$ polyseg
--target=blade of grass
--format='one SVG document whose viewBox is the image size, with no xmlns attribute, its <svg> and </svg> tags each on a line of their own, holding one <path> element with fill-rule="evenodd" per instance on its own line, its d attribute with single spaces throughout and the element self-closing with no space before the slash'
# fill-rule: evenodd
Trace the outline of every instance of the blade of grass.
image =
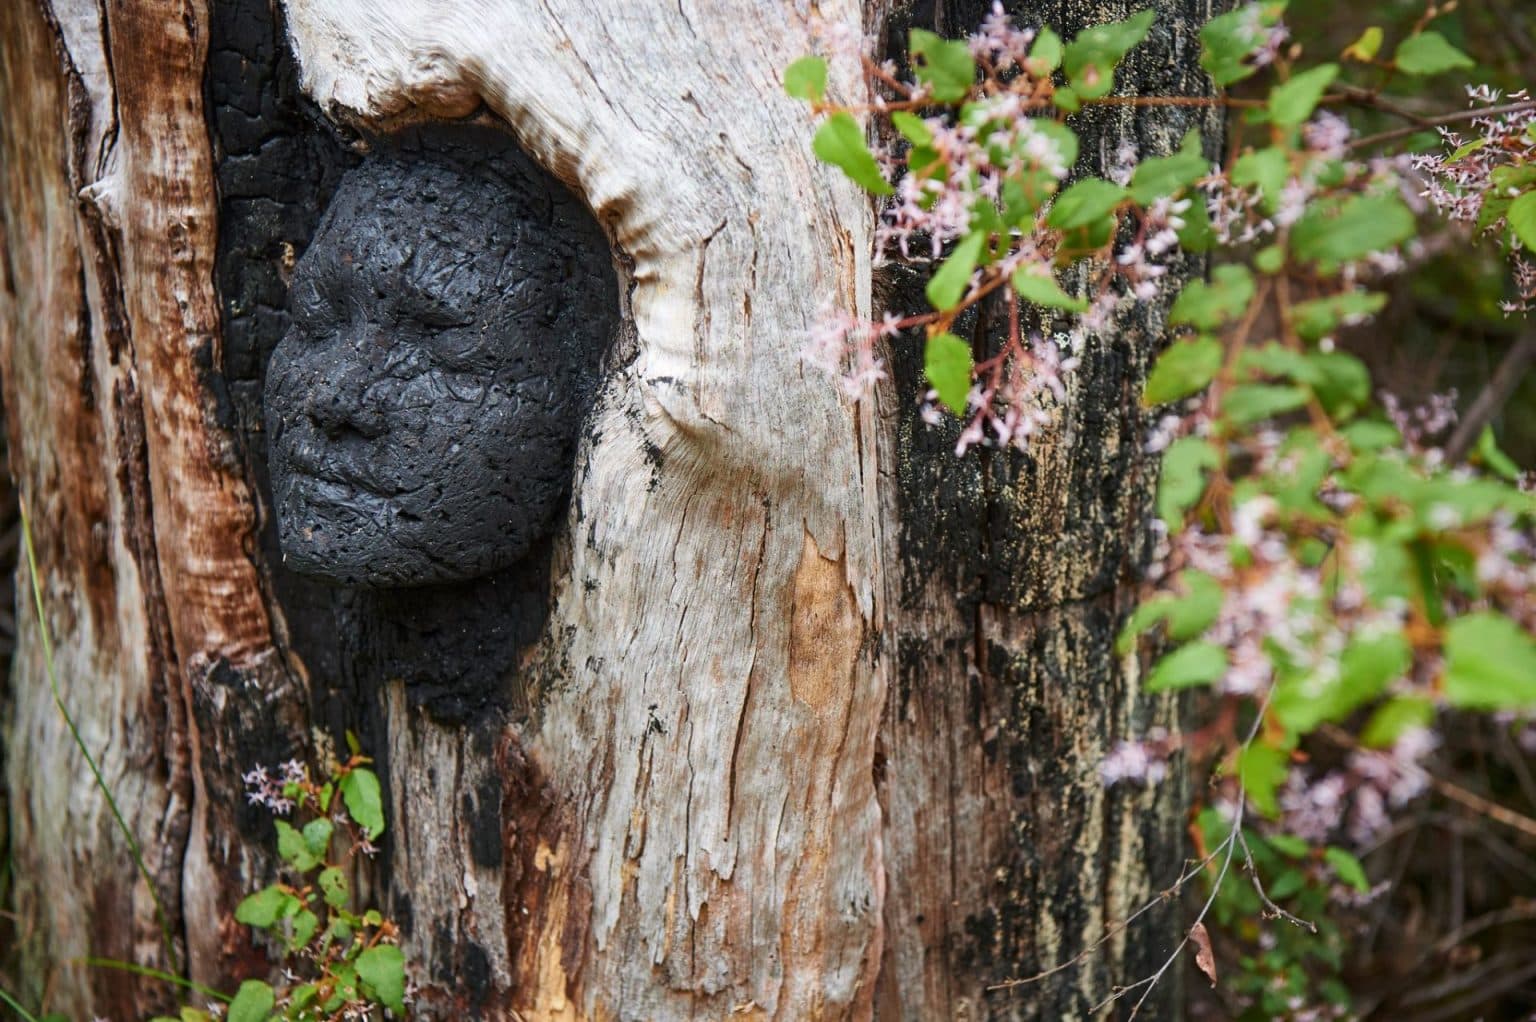
<svg viewBox="0 0 1536 1022">
<path fill-rule="evenodd" d="M 131 858 L 146 883 L 155 907 L 156 915 L 168 959 L 174 969 L 180 968 L 167 915 L 155 884 L 144 862 L 141 850 L 95 760 L 82 738 L 75 721 L 63 700 L 55 667 L 52 642 L 45 614 L 42 594 L 25 501 L 20 500 L 22 535 L 43 649 L 46 669 L 56 705 L 107 803 L 111 813 L 126 841 Z"/>
<path fill-rule="evenodd" d="M 24 1008 L 11 996 L 2 988 L 0 988 L 0 1001 L 15 1011 L 26 1022 L 38 1022 L 37 1018 Z"/>
<path fill-rule="evenodd" d="M 89 957 L 82 960 L 85 965 L 93 967 L 114 969 L 170 983 L 225 1003 L 232 1003 L 234 998 L 214 989 L 167 972 L 129 962 L 104 958 Z"/>
</svg>

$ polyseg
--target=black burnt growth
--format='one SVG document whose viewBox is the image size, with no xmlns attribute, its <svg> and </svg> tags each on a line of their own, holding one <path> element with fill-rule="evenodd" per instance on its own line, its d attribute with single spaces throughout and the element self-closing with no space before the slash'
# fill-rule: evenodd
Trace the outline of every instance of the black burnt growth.
<svg viewBox="0 0 1536 1022">
<path fill-rule="evenodd" d="M 375 144 L 374 152 L 344 176 L 310 246 L 295 267 L 288 298 L 291 325 L 271 358 L 263 399 L 274 506 L 285 567 L 342 587 L 336 606 L 344 653 L 359 678 L 404 679 L 413 698 L 442 718 L 463 720 L 494 698 L 520 647 L 537 638 L 547 608 L 549 535 L 568 494 L 577 434 L 597 387 L 604 350 L 617 329 L 617 289 L 606 242 L 588 212 L 498 130 L 455 124 L 420 128 Z"/>
</svg>

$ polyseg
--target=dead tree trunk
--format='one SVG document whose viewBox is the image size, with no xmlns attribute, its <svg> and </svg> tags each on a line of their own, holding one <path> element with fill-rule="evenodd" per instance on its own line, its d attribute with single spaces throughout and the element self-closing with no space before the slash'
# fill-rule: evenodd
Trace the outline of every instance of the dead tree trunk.
<svg viewBox="0 0 1536 1022">
<path fill-rule="evenodd" d="M 1172 711 L 1137 696 L 1135 668 L 1112 651 L 1147 549 L 1148 496 L 1156 466 L 1141 452 L 1140 380 L 1160 334 L 1160 312 L 1147 307 L 1089 348 L 1059 426 L 1036 454 L 952 458 L 953 437 L 917 421 L 915 348 L 897 349 L 895 385 L 853 406 L 797 359 L 822 301 L 870 312 L 872 207 L 810 155 L 805 110 L 782 95 L 780 70 L 814 46 L 802 4 L 490 0 L 453 13 L 425 0 L 376 5 L 344 0 L 188 0 L 166 4 L 25 0 L 0 6 L 0 355 L 13 470 L 32 517 L 61 689 L 143 849 L 181 961 L 166 961 L 155 907 L 52 701 L 36 618 L 24 600 L 4 728 L 16 926 L 6 958 L 25 1000 L 79 1016 L 137 1017 L 174 999 L 162 986 L 79 964 L 88 955 L 155 965 L 216 985 L 264 971 L 264 958 L 230 917 L 235 902 L 271 874 L 268 822 L 242 805 L 239 774 L 255 763 L 320 754 L 347 728 L 360 732 L 385 769 L 392 812 L 374 888 L 403 921 L 423 1018 L 1075 1018 L 1168 943 L 1168 931 L 1135 931 L 1041 987 L 988 992 L 989 984 L 1070 959 L 1147 897 L 1178 867 L 1179 792 L 1111 797 L 1098 785 L 1096 763 L 1113 739 Z M 350 153 L 347 133 L 472 116 L 500 121 L 599 218 L 619 267 L 624 329 L 581 449 L 553 566 L 543 637 L 506 668 L 503 708 L 450 723 L 414 704 L 400 682 L 371 688 L 354 675 L 336 596 L 283 570 L 271 539 L 259 402 L 265 362 L 285 326 L 284 283 Z M 1160 26 L 1124 72 L 1136 92 L 1193 92 L 1201 0 L 1163 0 Z M 822 18 L 902 38 L 910 21 L 960 35 L 988 6 L 959 0 L 900 14 L 852 1 L 818 5 Z M 1102 162 L 1126 136 L 1148 153 L 1173 147 L 1195 115 L 1169 109 L 1097 122 L 1084 159 Z M 1060 0 L 1017 12 L 1069 31 L 1125 11 Z M 915 300 L 922 289 L 896 280 L 891 301 Z"/>
</svg>

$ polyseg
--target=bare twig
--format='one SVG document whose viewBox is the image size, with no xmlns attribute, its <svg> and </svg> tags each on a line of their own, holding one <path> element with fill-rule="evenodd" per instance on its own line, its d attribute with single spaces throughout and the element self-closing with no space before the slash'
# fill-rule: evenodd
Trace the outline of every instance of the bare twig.
<svg viewBox="0 0 1536 1022">
<path fill-rule="evenodd" d="M 1483 117 L 1500 116 L 1506 114 L 1523 112 L 1536 109 L 1536 100 L 1527 100 L 1502 106 L 1478 108 L 1423 119 L 1422 123 L 1358 138 L 1348 144 L 1351 149 L 1363 148 L 1408 137 L 1430 128 L 1473 120 Z"/>
<path fill-rule="evenodd" d="M 1512 395 L 1536 356 L 1536 329 L 1529 329 L 1518 337 L 1467 412 L 1460 420 L 1445 448 L 1445 456 L 1448 463 L 1454 464 L 1463 460 L 1475 444 L 1484 426 L 1490 422 Z"/>
</svg>

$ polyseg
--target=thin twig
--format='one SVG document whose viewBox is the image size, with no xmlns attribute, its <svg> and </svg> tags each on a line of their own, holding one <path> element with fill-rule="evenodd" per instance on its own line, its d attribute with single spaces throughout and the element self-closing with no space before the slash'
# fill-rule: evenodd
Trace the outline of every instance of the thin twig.
<svg viewBox="0 0 1536 1022">
<path fill-rule="evenodd" d="M 1502 106 L 1471 109 L 1425 119 L 1422 124 L 1386 131 L 1356 139 L 1349 143 L 1348 149 L 1363 148 L 1411 136 L 1427 129 L 1482 118 L 1536 110 L 1536 100 L 1527 100 Z"/>
<path fill-rule="evenodd" d="M 1536 329 L 1529 329 L 1518 337 L 1467 412 L 1460 420 L 1445 448 L 1445 459 L 1451 465 L 1463 460 L 1476 443 L 1484 427 L 1494 418 L 1516 389 L 1536 356 Z"/>
</svg>

